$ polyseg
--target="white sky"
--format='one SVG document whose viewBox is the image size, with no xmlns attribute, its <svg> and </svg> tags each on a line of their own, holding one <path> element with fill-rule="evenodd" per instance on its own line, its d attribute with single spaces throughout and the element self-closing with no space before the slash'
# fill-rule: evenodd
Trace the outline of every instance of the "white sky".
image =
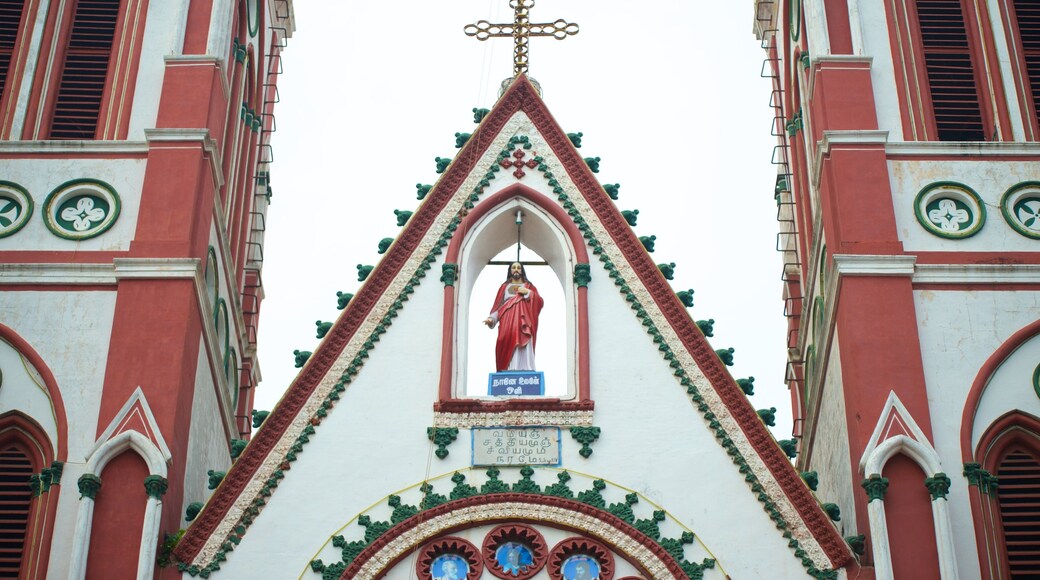
<svg viewBox="0 0 1040 580">
<path fill-rule="evenodd" d="M 755 408 L 777 407 L 777 437 L 790 437 L 790 399 L 783 380 L 786 348 L 773 190 L 770 83 L 759 76 L 765 54 L 752 34 L 753 2 L 692 2 L 688 0 L 657 0 L 651 12 L 630 1 L 536 0 L 531 22 L 547 22 L 562 18 L 580 24 L 581 34 L 562 41 L 538 37 L 531 42 L 530 75 L 542 84 L 545 103 L 566 132 L 584 132 L 582 156 L 601 157 L 600 183 L 620 183 L 619 209 L 640 209 L 636 235 L 657 235 L 654 262 L 676 262 L 674 289 L 695 289 L 694 319 L 715 318 L 714 348 L 735 347 L 734 377 L 756 376 Z M 296 1 L 297 29 L 285 52 L 272 165 L 273 200 L 269 215 L 263 275 L 266 294 L 259 330 L 259 358 L 263 375 L 255 407 L 269 410 L 296 374 L 292 351 L 316 348 L 314 321 L 336 319 L 336 290 L 353 292 L 358 288 L 356 263 L 377 264 L 377 241 L 399 234 L 393 209 L 416 209 L 415 184 L 436 182 L 434 157 L 454 157 L 454 132 L 473 132 L 472 107 L 492 108 L 500 82 L 511 75 L 511 39 L 480 42 L 463 34 L 463 25 L 477 21 L 512 22 L 507 0 L 457 0 L 450 2 Z"/>
</svg>

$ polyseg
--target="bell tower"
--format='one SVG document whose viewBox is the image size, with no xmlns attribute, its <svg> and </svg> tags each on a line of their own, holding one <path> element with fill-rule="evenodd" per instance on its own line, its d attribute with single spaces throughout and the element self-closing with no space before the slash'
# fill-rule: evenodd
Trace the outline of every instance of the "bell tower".
<svg viewBox="0 0 1040 580">
<path fill-rule="evenodd" d="M 1040 188 L 1036 179 L 1040 78 L 1036 3 L 903 0 L 846 3 L 823 0 L 756 1 L 755 31 L 767 54 L 764 69 L 772 76 L 779 173 L 775 187 L 789 329 L 787 379 L 792 397 L 800 471 L 811 472 L 817 497 L 840 508 L 839 526 L 877 578 L 1008 578 L 1040 575 L 1035 553 L 1040 519 L 1025 506 L 1040 494 L 1040 342 L 1037 307 L 1040 296 Z"/>
<path fill-rule="evenodd" d="M 184 2 L 134 0 L 13 1 L 0 10 L 0 303 L 0 472 L 3 500 L 19 506 L 18 515 L 3 515 L 3 527 L 19 532 L 0 547 L 11 556 L 0 568 L 21 578 L 140 578 L 180 576 L 174 569 L 162 567 L 165 537 L 185 526 L 185 508 L 206 498 L 207 470 L 225 470 L 250 433 L 253 390 L 261 378 L 255 349 L 257 318 L 263 297 L 262 268 L 266 214 L 272 192 L 270 170 L 281 55 L 294 30 L 293 0 L 211 0 Z"/>
</svg>

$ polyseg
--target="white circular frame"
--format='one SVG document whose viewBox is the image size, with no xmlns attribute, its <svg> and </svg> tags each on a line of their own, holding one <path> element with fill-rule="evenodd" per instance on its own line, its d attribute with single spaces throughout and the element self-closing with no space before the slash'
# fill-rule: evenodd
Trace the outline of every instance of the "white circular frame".
<svg viewBox="0 0 1040 580">
<path fill-rule="evenodd" d="M 50 193 L 47 198 L 43 210 L 43 217 L 48 228 L 56 235 L 63 238 L 73 240 L 83 240 L 98 236 L 112 227 L 119 217 L 121 206 L 121 201 L 118 195 L 112 187 L 106 183 L 91 179 L 81 179 L 67 182 L 61 185 Z M 96 224 L 87 219 L 88 227 L 82 230 L 70 229 L 60 224 L 58 213 L 66 202 L 77 197 L 87 198 L 92 197 L 101 198 L 108 204 L 109 210 Z"/>
<path fill-rule="evenodd" d="M 951 182 L 940 182 L 928 185 L 918 193 L 914 201 L 914 212 L 919 223 L 930 233 L 937 236 L 950 239 L 963 239 L 976 234 L 982 229 L 986 219 L 986 212 L 982 200 L 974 190 L 963 184 Z M 927 208 L 937 200 L 951 202 L 938 209 L 945 209 L 947 213 L 941 214 Z M 970 218 L 968 222 L 961 221 L 966 215 Z M 958 202 L 965 208 L 957 207 Z M 960 227 L 966 223 L 966 227 Z"/>
<path fill-rule="evenodd" d="M 0 181 L 0 205 L 7 206 L 2 202 L 7 201 L 12 202 L 19 207 L 19 215 L 13 219 L 11 224 L 7 226 L 0 225 L 0 238 L 8 237 L 16 233 L 22 229 L 30 219 L 34 211 L 34 204 L 32 199 L 27 190 L 12 182 L 4 181 Z"/>
</svg>

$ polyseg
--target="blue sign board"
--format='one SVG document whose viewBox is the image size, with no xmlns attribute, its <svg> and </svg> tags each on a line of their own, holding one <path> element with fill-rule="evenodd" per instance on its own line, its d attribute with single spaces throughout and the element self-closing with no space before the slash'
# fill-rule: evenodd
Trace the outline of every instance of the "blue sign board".
<svg viewBox="0 0 1040 580">
<path fill-rule="evenodd" d="M 489 374 L 488 387 L 488 395 L 495 396 L 543 396 L 545 392 L 544 373 L 537 371 L 505 371 Z"/>
</svg>

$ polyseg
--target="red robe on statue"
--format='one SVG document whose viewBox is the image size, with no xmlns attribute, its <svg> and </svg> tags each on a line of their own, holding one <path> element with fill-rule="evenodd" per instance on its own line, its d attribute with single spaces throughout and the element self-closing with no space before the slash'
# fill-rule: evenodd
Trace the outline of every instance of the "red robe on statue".
<svg viewBox="0 0 1040 580">
<path fill-rule="evenodd" d="M 515 293 L 511 295 L 507 291 L 508 287 L 516 283 L 508 281 L 500 285 L 491 314 L 497 315 L 498 335 L 496 346 L 496 367 L 498 372 L 507 370 L 516 350 L 525 348 L 530 342 L 533 351 L 536 341 L 539 314 L 544 302 L 534 285 L 526 281 L 522 285 L 530 291 L 526 296 Z M 533 369 L 514 369 L 516 370 L 535 370 Z"/>
</svg>

